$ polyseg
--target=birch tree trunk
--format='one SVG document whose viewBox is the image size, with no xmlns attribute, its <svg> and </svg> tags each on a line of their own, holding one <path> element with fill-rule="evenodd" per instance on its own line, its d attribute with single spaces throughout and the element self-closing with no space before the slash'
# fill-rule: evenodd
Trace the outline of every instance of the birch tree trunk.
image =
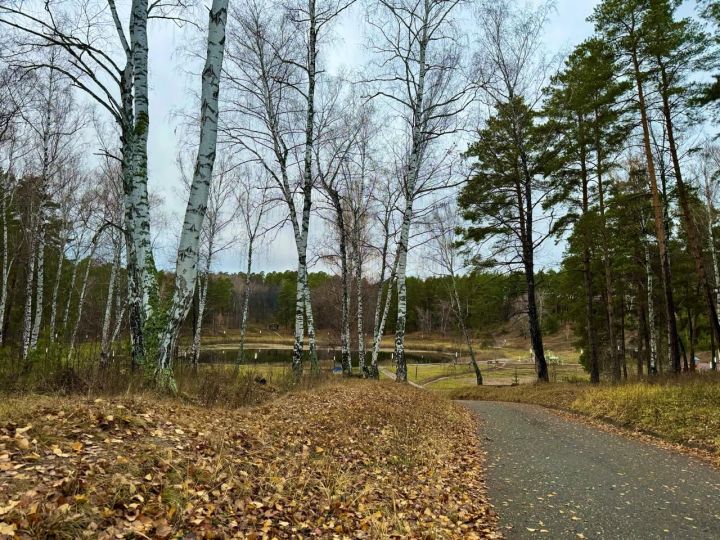
<svg viewBox="0 0 720 540">
<path fill-rule="evenodd" d="M 63 234 L 60 241 L 58 259 L 58 264 L 54 283 L 52 293 L 50 315 L 49 338 L 53 344 L 56 340 L 57 308 L 57 304 L 65 257 L 65 249 L 67 241 L 67 234 Z"/>
<path fill-rule="evenodd" d="M 175 386 L 171 370 L 172 354 L 176 347 L 180 326 L 186 316 L 191 304 L 197 279 L 199 254 L 200 236 L 205 215 L 215 159 L 219 111 L 218 101 L 225 42 L 225 30 L 228 6 L 228 0 L 213 0 L 209 16 L 206 61 L 202 76 L 200 137 L 196 165 L 185 215 L 177 256 L 175 285 L 172 306 L 167 315 L 167 322 L 159 347 L 157 363 L 157 383 L 174 390 Z"/>
<path fill-rule="evenodd" d="M 86 266 L 79 295 L 76 317 L 70 340 L 68 354 L 68 359 L 72 359 L 74 353 L 78 330 L 81 321 L 84 308 L 85 299 L 90 270 L 97 245 L 94 240 L 90 253 L 88 257 Z"/>
<path fill-rule="evenodd" d="M 110 352 L 110 341 L 111 335 L 110 331 L 113 307 L 116 291 L 115 292 L 118 271 L 120 264 L 121 246 L 119 242 L 115 242 L 113 262 L 109 279 L 103 321 L 101 339 L 101 357 L 100 355 L 101 364 L 104 365 L 108 363 Z"/>
<path fill-rule="evenodd" d="M 129 175 L 131 179 L 130 185 L 126 186 L 125 198 L 129 210 L 126 214 L 132 224 L 129 230 L 133 247 L 132 253 L 128 252 L 128 256 L 133 256 L 138 290 L 142 297 L 143 326 L 153 314 L 153 305 L 157 300 L 157 289 L 154 262 L 151 246 L 149 204 L 147 186 L 148 179 L 147 162 L 147 150 L 149 127 L 148 42 L 147 32 L 148 16 L 148 0 L 132 0 L 130 28 L 130 45 L 132 53 L 132 88 L 134 99 L 134 123 L 132 131 Z"/>
<path fill-rule="evenodd" d="M 9 246 L 8 221 L 8 187 L 6 183 L 2 187 L 3 191 L 1 195 L 2 199 L 1 203 L 2 235 L 3 246 L 2 261 L 0 276 L 2 280 L 0 284 L 0 346 L 4 345 L 5 337 L 5 318 L 7 306 L 8 284 L 11 266 L 12 266 Z M 8 175 L 6 172 L 2 177 L 6 180 Z"/>
<path fill-rule="evenodd" d="M 357 286 L 357 324 L 358 346 L 358 362 L 360 374 L 364 378 L 370 377 L 370 371 L 366 363 L 366 354 L 364 328 L 364 321 L 363 296 L 362 281 L 363 277 L 362 270 L 362 256 L 359 250 L 359 241 L 356 239 L 354 251 L 355 255 L 355 278 Z M 356 227 L 360 226 L 356 221 Z"/>
<path fill-rule="evenodd" d="M 69 318 L 70 309 L 72 302 L 72 298 L 75 285 L 77 278 L 77 274 L 79 263 L 79 258 L 73 262 L 73 267 L 72 271 L 68 290 L 68 294 L 63 315 L 62 328 L 63 326 L 63 332 L 66 332 Z"/>
<path fill-rule="evenodd" d="M 405 331 L 407 318 L 407 298 L 406 281 L 407 257 L 409 246 L 409 236 L 412 218 L 415 192 L 423 150 L 423 143 L 425 119 L 424 101 L 426 69 L 426 57 L 428 42 L 427 28 L 424 27 L 419 45 L 418 78 L 412 114 L 412 123 L 411 146 L 407 169 L 407 182 L 405 189 L 406 202 L 401 231 L 400 241 L 398 249 L 397 286 L 398 299 L 395 344 L 396 382 L 407 382 L 407 369 L 404 346 Z"/>
<path fill-rule="evenodd" d="M 406 204 L 401 231 L 400 242 L 398 250 L 397 283 L 397 312 L 395 344 L 396 381 L 401 382 L 407 382 L 407 368 L 405 356 L 404 343 L 407 314 L 407 299 L 406 276 L 407 259 L 409 238 L 412 210 L 412 200 L 410 199 Z"/>
<path fill-rule="evenodd" d="M 397 274 L 397 267 L 399 259 L 396 256 L 391 273 L 387 280 L 387 292 L 385 296 L 384 305 L 382 312 L 380 316 L 380 307 L 382 302 L 384 284 L 381 280 L 379 288 L 376 307 L 375 322 L 371 360 L 371 376 L 377 379 L 379 378 L 378 361 L 378 357 L 386 323 L 388 317 L 391 304 L 393 284 Z"/>
<path fill-rule="evenodd" d="M 647 238 L 643 241 L 644 249 L 644 262 L 646 275 L 647 291 L 648 321 L 650 345 L 649 356 L 650 363 L 649 370 L 649 375 L 657 374 L 657 333 L 653 294 L 654 279 L 650 262 L 650 253 Z"/>
<path fill-rule="evenodd" d="M 298 253 L 298 275 L 296 305 L 295 343 L 292 360 L 293 370 L 296 376 L 302 373 L 302 338 L 298 339 L 298 332 L 302 333 L 302 315 L 304 311 L 307 325 L 311 364 L 311 370 L 316 373 L 319 369 L 316 348 L 315 329 L 309 288 L 308 284 L 307 257 L 306 253 L 310 213 L 312 204 L 313 173 L 312 169 L 315 132 L 315 98 L 316 76 L 317 46 L 317 25 L 315 0 L 308 0 L 308 41 L 306 73 L 307 73 L 306 109 L 305 142 L 303 168 L 303 202 L 302 223 L 300 227 L 300 243 L 296 242 Z"/>
<path fill-rule="evenodd" d="M 30 239 L 28 249 L 28 261 L 26 269 L 25 298 L 23 314 L 22 356 L 25 360 L 30 352 L 32 325 L 32 309 L 35 266 L 35 241 L 34 226 L 31 226 Z"/>
<path fill-rule="evenodd" d="M 360 250 L 360 224 L 357 215 L 354 220 L 354 230 L 353 253 L 355 261 L 355 281 L 357 288 L 357 322 L 358 344 L 358 366 L 361 376 L 366 380 L 370 375 L 370 371 L 365 361 L 365 336 L 362 288 L 362 254 Z"/>
<path fill-rule="evenodd" d="M 238 355 L 238 363 L 242 363 L 244 360 L 244 353 L 245 337 L 249 312 L 249 302 L 251 291 L 251 278 L 253 251 L 253 243 L 254 239 L 252 235 L 250 236 L 248 245 L 247 264 L 244 288 L 244 293 L 242 315 L 240 329 L 240 341 Z"/>
<path fill-rule="evenodd" d="M 41 214 L 39 228 L 40 228 L 38 241 L 36 269 L 37 269 L 36 279 L 35 302 L 35 311 L 32 331 L 30 341 L 30 350 L 34 350 L 37 345 L 41 328 L 44 302 L 44 265 L 46 242 L 46 228 Z"/>
<path fill-rule="evenodd" d="M 200 289 L 197 318 L 194 330 L 193 340 L 191 350 L 191 360 L 193 365 L 197 365 L 199 361 L 201 340 L 203 318 L 206 305 L 208 285 L 209 285 L 209 263 L 199 279 L 200 281 Z"/>
</svg>

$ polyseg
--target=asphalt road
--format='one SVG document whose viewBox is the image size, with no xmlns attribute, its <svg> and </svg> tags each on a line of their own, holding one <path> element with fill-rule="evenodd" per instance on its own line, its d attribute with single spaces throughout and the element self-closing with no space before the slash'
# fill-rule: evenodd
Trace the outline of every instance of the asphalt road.
<svg viewBox="0 0 720 540">
<path fill-rule="evenodd" d="M 573 422 L 540 407 L 508 403 L 486 402 L 462 402 L 480 415 L 483 444 L 488 453 L 487 481 L 490 498 L 498 513 L 503 534 L 509 539 L 543 538 L 552 539 L 695 539 L 720 540 L 720 471 L 699 460 L 630 438 L 599 430 L 578 422 Z"/>
</svg>

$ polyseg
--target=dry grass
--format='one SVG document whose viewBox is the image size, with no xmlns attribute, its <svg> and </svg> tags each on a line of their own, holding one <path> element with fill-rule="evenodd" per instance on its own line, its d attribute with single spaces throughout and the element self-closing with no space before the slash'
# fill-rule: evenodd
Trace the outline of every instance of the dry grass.
<svg viewBox="0 0 720 540">
<path fill-rule="evenodd" d="M 202 407 L 175 399 L 140 396 L 102 400 L 29 396 L 8 399 L 0 408 L 0 527 L 21 537 L 92 538 L 248 537 L 263 538 L 497 538 L 493 516 L 484 494 L 482 457 L 474 419 L 468 411 L 430 394 L 400 384 L 342 380 L 309 391 L 293 392 L 263 405 L 248 408 Z"/>
<path fill-rule="evenodd" d="M 656 436 L 674 443 L 707 450 L 720 457 L 720 375 L 706 373 L 673 377 L 659 377 L 655 379 L 617 384 L 605 383 L 597 386 L 581 383 L 534 384 L 511 387 L 481 387 L 452 390 L 447 394 L 456 399 L 474 399 L 531 403 L 566 410 Z"/>
</svg>

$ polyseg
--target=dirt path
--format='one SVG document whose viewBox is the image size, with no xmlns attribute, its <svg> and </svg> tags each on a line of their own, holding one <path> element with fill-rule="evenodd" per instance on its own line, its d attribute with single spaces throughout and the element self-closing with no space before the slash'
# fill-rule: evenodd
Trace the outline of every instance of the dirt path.
<svg viewBox="0 0 720 540">
<path fill-rule="evenodd" d="M 509 403 L 485 402 L 462 402 L 482 418 L 481 430 L 488 457 L 488 486 L 490 497 L 500 517 L 504 533 L 508 539 L 540 538 L 555 539 L 698 539 L 720 538 L 720 471 L 698 460 L 629 438 L 599 430 L 564 418 L 540 407 Z"/>
</svg>

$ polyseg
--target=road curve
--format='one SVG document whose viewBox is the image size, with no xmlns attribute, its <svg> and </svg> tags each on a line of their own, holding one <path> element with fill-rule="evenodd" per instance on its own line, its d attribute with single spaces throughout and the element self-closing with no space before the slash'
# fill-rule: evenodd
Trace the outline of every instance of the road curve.
<svg viewBox="0 0 720 540">
<path fill-rule="evenodd" d="M 538 406 L 509 403 L 467 401 L 462 403 L 480 415 L 482 440 L 488 453 L 487 480 L 490 498 L 496 508 L 504 534 L 510 540 L 527 538 L 629 540 L 656 539 L 720 539 L 720 471 L 699 460 L 630 438 L 596 429 L 579 422 L 573 422 Z"/>
</svg>

